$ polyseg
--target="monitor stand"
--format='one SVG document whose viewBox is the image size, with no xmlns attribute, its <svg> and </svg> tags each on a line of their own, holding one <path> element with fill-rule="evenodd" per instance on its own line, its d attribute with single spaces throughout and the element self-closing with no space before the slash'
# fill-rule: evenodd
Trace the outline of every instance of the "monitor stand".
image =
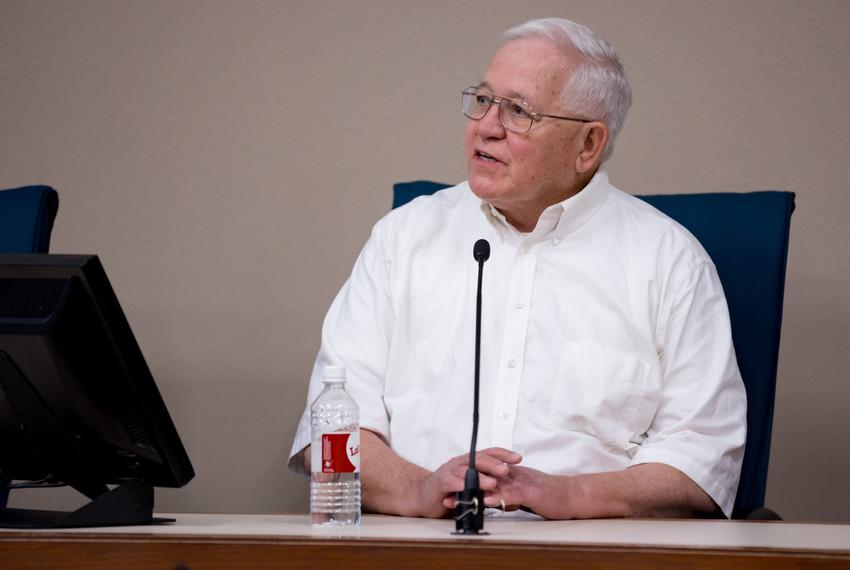
<svg viewBox="0 0 850 570">
<path fill-rule="evenodd" d="M 36 529 L 41 528 L 73 528 L 84 527 L 140 525 L 174 522 L 174 519 L 158 518 L 153 517 L 153 502 L 154 494 L 152 485 L 140 480 L 130 480 L 106 492 L 74 511 L 69 512 L 10 508 L 0 508 L 0 528 Z"/>
<path fill-rule="evenodd" d="M 7 508 L 0 508 L 0 528 L 60 528 L 149 524 L 163 522 L 173 522 L 173 519 L 155 519 L 152 515 L 154 499 L 153 487 L 141 479 L 130 479 L 110 490 L 96 469 L 90 464 L 74 436 L 66 431 L 58 421 L 49 407 L 7 354 L 0 350 L 0 389 L 8 401 L 22 427 L 21 434 L 24 440 L 55 478 L 89 498 L 90 502 L 73 512 L 48 511 Z M 8 480 L 12 475 L 0 473 L 0 497 L 15 487 Z"/>
</svg>

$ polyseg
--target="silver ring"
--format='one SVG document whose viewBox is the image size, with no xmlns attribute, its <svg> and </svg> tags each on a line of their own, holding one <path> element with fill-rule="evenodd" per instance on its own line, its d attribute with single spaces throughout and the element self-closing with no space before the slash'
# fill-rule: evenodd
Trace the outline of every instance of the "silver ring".
<svg viewBox="0 0 850 570">
<path fill-rule="evenodd" d="M 506 504 L 504 500 L 505 499 L 500 499 L 500 507 L 502 511 L 505 511 L 506 509 Z"/>
</svg>

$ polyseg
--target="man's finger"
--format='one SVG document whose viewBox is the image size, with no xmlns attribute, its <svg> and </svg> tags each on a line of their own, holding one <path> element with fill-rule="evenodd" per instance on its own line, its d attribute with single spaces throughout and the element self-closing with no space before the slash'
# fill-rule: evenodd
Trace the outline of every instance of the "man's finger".
<svg viewBox="0 0 850 570">
<path fill-rule="evenodd" d="M 476 462 L 478 461 L 478 457 L 485 456 L 490 457 L 510 465 L 515 464 L 519 464 L 523 458 L 519 453 L 500 447 L 491 447 L 477 452 L 476 458 Z"/>
<path fill-rule="evenodd" d="M 465 483 L 465 475 L 468 468 L 467 466 L 455 466 L 452 471 L 451 474 L 459 486 L 457 488 L 445 489 L 446 491 L 450 491 L 454 490 L 458 491 L 463 490 Z M 486 490 L 493 490 L 498 484 L 498 479 L 488 475 L 483 470 L 477 469 L 479 474 L 479 488 Z"/>
<path fill-rule="evenodd" d="M 503 478 L 508 476 L 510 472 L 509 464 L 500 459 L 500 458 L 485 454 L 481 454 L 476 460 L 476 468 L 480 473 L 492 476 L 498 478 Z"/>
<path fill-rule="evenodd" d="M 486 507 L 499 508 L 506 511 L 511 504 L 504 495 L 500 494 L 493 494 L 485 496 L 484 503 Z M 502 507 L 506 507 L 503 509 Z"/>
</svg>

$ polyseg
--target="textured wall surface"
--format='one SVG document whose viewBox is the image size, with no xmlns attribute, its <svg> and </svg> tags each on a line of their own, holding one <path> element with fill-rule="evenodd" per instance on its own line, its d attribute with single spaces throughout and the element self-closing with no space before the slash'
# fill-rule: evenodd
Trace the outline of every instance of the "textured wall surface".
<svg viewBox="0 0 850 570">
<path fill-rule="evenodd" d="M 634 105 L 608 170 L 614 183 L 633 194 L 784 189 L 797 192 L 797 211 L 793 219 L 768 502 L 788 518 L 850 521 L 848 444 L 850 397 L 850 233 L 848 229 L 850 162 L 850 9 L 845 1 L 566 1 L 490 2 L 94 1 L 0 0 L 0 188 L 42 182 L 58 188 L 61 202 L 52 251 L 100 254 L 199 475 L 185 489 L 158 491 L 160 511 L 233 512 L 304 511 L 307 482 L 285 471 L 285 460 L 304 399 L 324 313 L 347 274 L 373 223 L 389 209 L 392 182 L 422 178 L 456 181 L 464 178 L 459 90 L 479 80 L 503 30 L 528 18 L 555 15 L 582 21 L 606 37 L 621 53 L 634 86 Z M 19 494 L 17 502 L 73 503 L 68 493 Z"/>
</svg>

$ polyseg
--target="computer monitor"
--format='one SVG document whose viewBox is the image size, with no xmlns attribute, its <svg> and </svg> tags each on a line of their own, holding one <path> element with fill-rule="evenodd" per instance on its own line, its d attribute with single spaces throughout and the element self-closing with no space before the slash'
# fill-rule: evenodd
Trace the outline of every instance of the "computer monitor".
<svg viewBox="0 0 850 570">
<path fill-rule="evenodd" d="M 195 473 L 135 338 L 97 256 L 0 254 L 0 495 L 10 488 L 69 485 L 92 500 L 73 513 L 7 508 L 0 508 L 0 527 L 33 528 L 144 524 L 163 521 L 153 517 L 153 486 L 180 487 L 192 479 Z"/>
</svg>

